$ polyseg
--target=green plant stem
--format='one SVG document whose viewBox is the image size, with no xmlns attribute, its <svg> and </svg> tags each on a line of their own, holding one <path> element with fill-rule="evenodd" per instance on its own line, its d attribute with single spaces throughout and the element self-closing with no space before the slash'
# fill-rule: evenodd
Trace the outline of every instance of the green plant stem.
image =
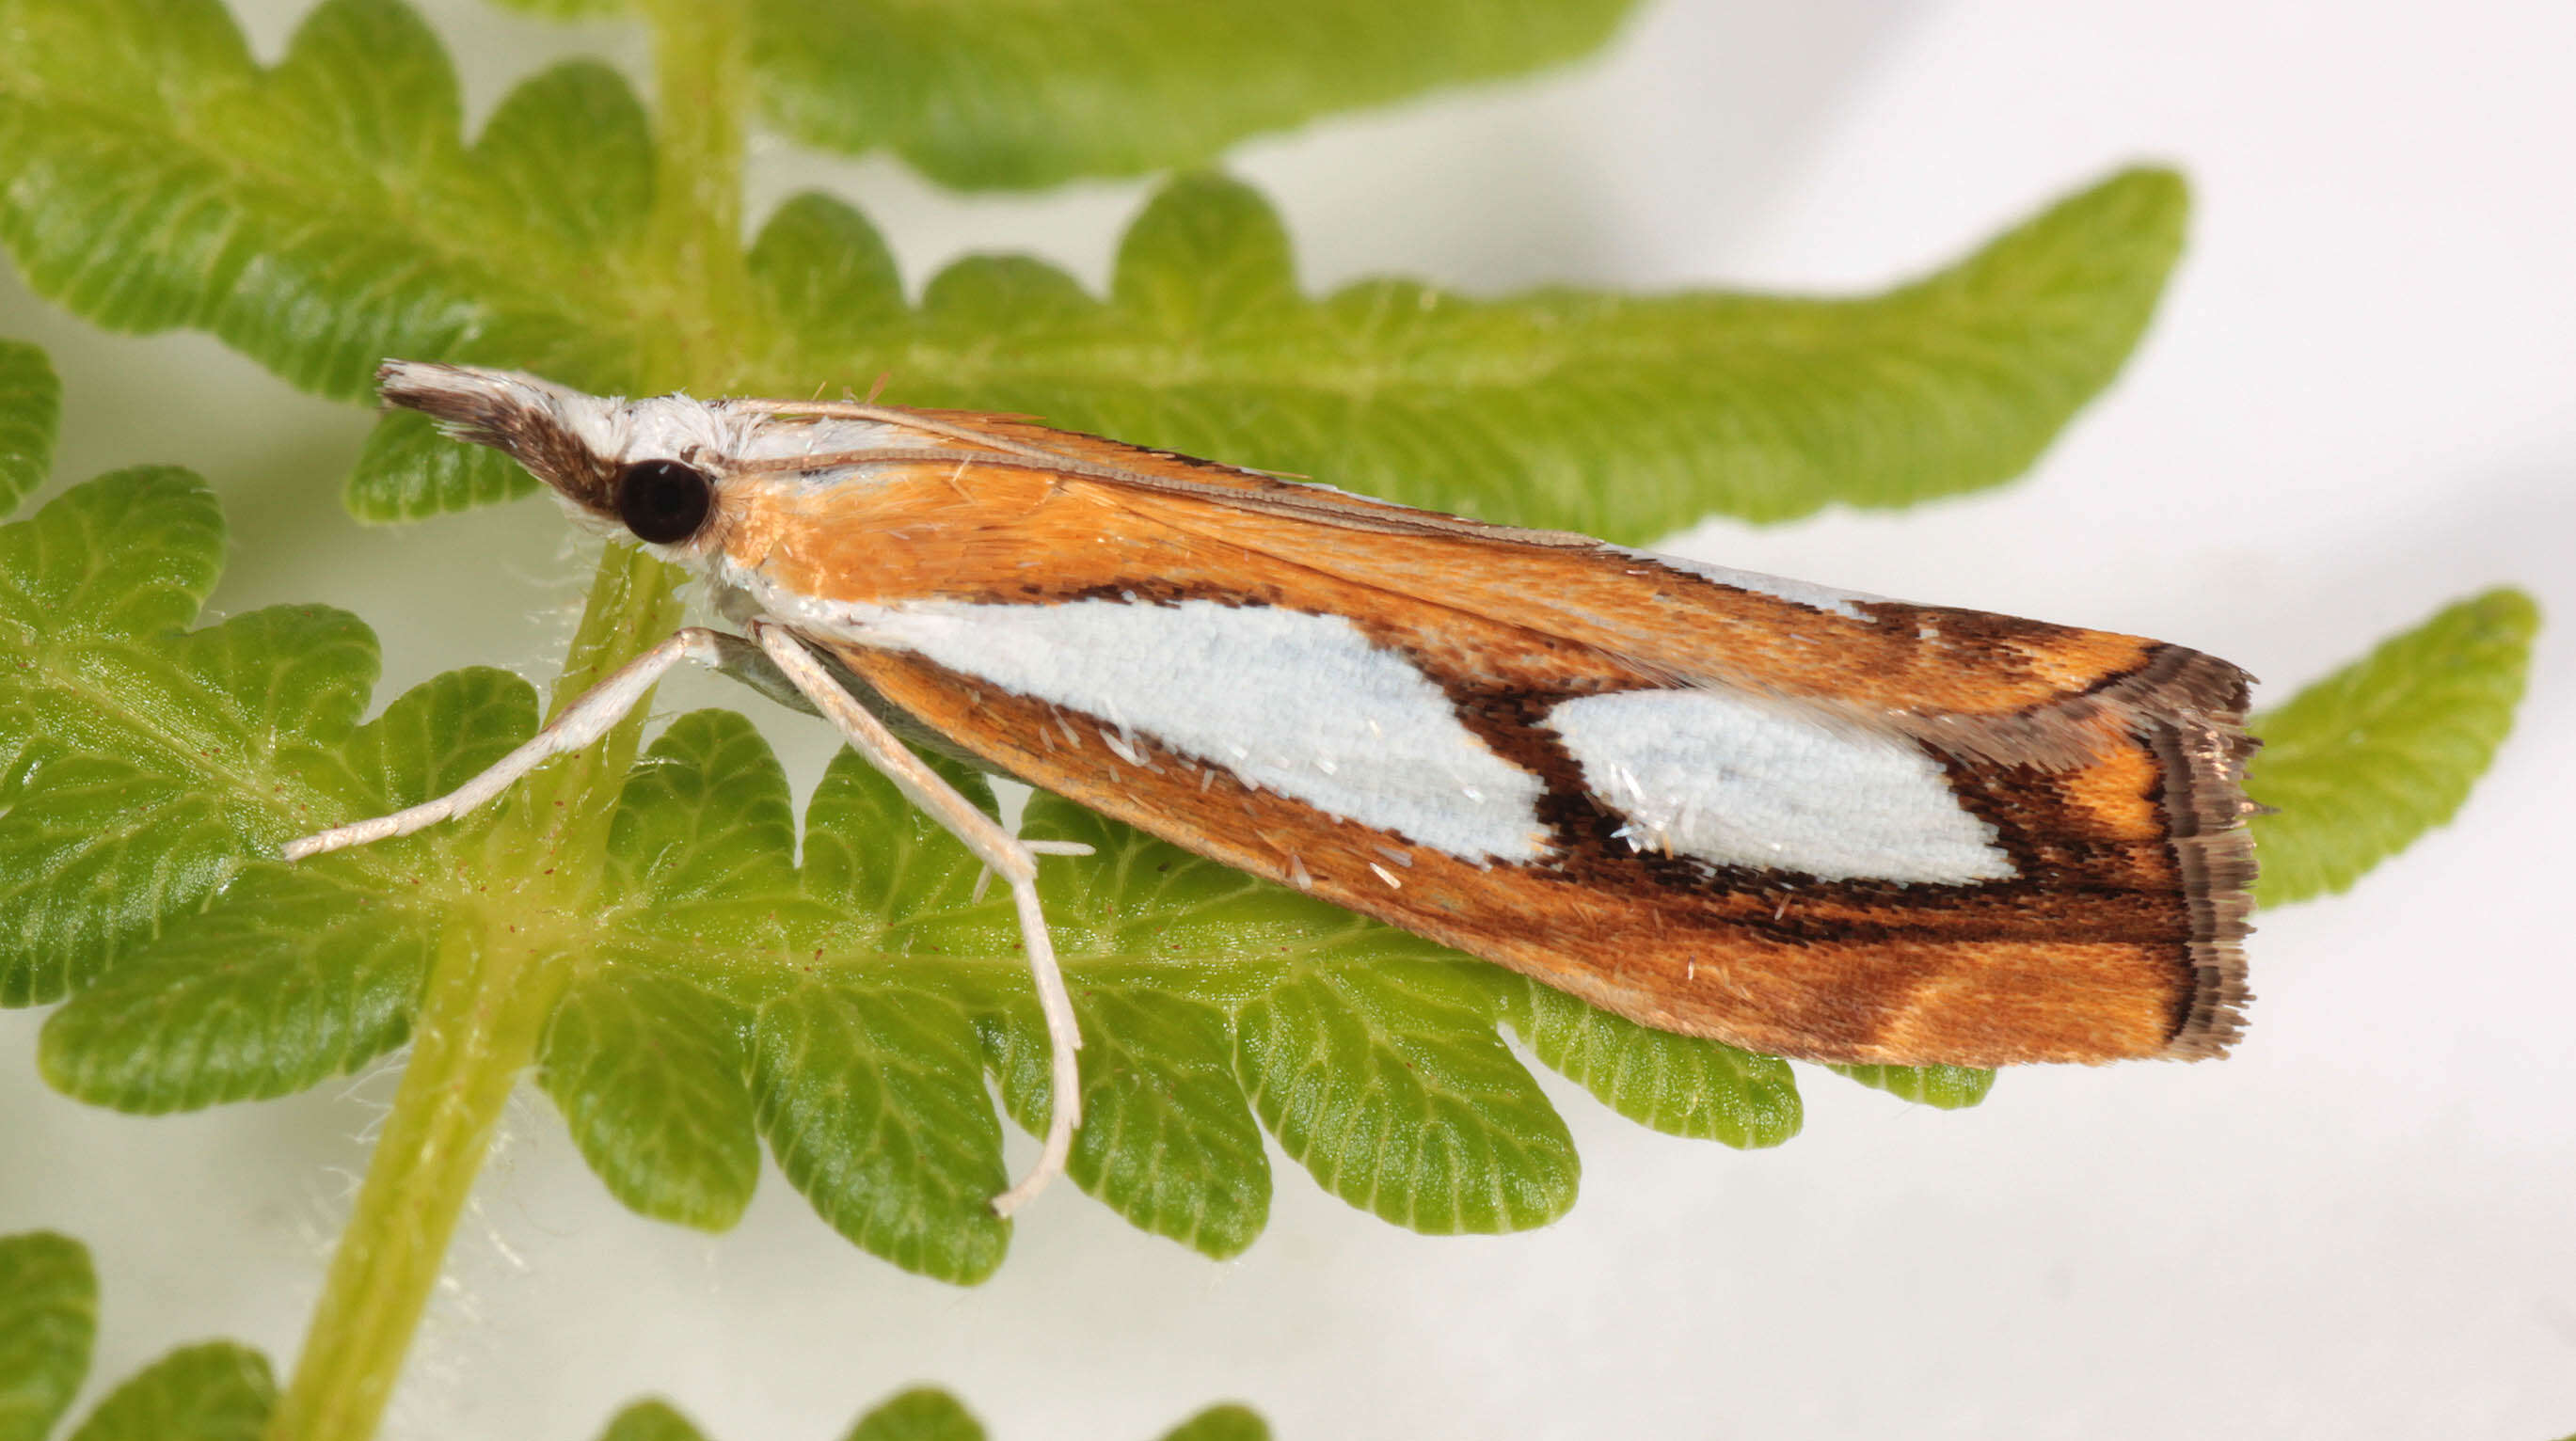
<svg viewBox="0 0 2576 1441">
<path fill-rule="evenodd" d="M 292 1379 L 268 1430 L 274 1441 L 365 1441 L 378 1427 L 509 1092 L 536 1058 L 546 1019 L 577 965 L 586 904 L 599 880 L 591 861 L 603 854 L 617 786 L 633 762 L 647 709 L 641 704 L 598 746 L 548 765 L 518 788 L 489 834 L 488 873 L 516 890 L 522 924 L 451 921 L 425 984 L 409 1062 L 328 1275 Z M 651 0 L 661 136 L 655 222 L 666 283 L 684 297 L 656 363 L 676 383 L 723 389 L 751 301 L 740 245 L 741 114 L 748 66 L 738 13 L 723 0 Z M 602 557 L 580 627 L 549 705 L 550 717 L 674 626 L 676 573 L 627 545 L 611 545 Z"/>
<path fill-rule="evenodd" d="M 672 287 L 661 334 L 669 349 L 655 358 L 673 384 L 686 384 L 707 393 L 723 393 L 739 386 L 743 339 L 756 321 L 742 243 L 741 183 L 749 61 L 744 15 L 732 0 L 649 0 L 643 8 L 653 24 L 656 86 L 657 163 L 654 220 L 660 284 Z"/>
<path fill-rule="evenodd" d="M 534 1055 L 538 1035 L 564 967 L 522 946 L 457 925 L 445 935 L 421 1005 L 412 1054 L 350 1219 L 337 1248 L 296 1372 L 271 1422 L 270 1436 L 298 1441 L 362 1441 L 374 1433 L 442 1264 L 446 1247 L 517 1075 Z"/>
<path fill-rule="evenodd" d="M 647 709 L 639 704 L 600 746 L 551 764 L 522 786 L 505 821 L 493 827 L 488 874 L 517 890 L 519 922 L 498 925 L 459 914 L 446 928 L 424 989 L 404 1077 L 335 1254 L 294 1375 L 268 1430 L 274 1441 L 362 1441 L 374 1433 L 441 1268 L 448 1241 L 489 1148 L 499 1114 L 518 1078 L 535 1060 L 545 1021 L 573 971 L 586 903 L 598 880 L 595 866 L 557 867 L 551 857 L 601 855 L 618 783 L 632 762 Z M 561 708 L 670 627 L 676 616 L 672 571 L 628 545 L 611 545 L 603 557 L 550 711 Z"/>
<path fill-rule="evenodd" d="M 496 828 L 491 863 L 496 874 L 508 875 L 519 868 L 548 875 L 551 855 L 594 856 L 604 853 L 610 800 L 633 764 L 648 704 L 639 704 L 599 745 L 554 762 L 530 778 L 512 799 L 511 825 Z M 606 677 L 676 628 L 681 609 L 673 593 L 681 574 L 628 544 L 611 543 L 601 557 L 579 627 L 548 703 L 550 720 Z M 579 905 L 596 877 L 565 877 L 549 901 Z"/>
</svg>

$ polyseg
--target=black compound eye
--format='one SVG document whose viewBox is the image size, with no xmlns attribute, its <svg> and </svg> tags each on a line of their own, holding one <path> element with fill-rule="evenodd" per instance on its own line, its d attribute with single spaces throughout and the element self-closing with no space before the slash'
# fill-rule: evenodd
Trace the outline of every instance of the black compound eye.
<svg viewBox="0 0 2576 1441">
<path fill-rule="evenodd" d="M 636 537 L 648 543 L 675 543 L 685 540 L 699 530 L 711 509 L 714 485 L 706 473 L 674 459 L 652 459 L 629 464 L 620 474 L 615 498 L 621 520 Z"/>
</svg>

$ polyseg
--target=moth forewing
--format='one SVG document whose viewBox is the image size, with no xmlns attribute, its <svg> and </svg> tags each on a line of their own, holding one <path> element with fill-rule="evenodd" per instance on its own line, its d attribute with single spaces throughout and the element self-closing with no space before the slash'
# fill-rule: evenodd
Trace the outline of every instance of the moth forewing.
<svg viewBox="0 0 2576 1441">
<path fill-rule="evenodd" d="M 715 602 L 880 769 L 905 770 L 870 711 L 1177 844 L 1513 968 L 1648 1025 L 1818 1061 L 1977 1064 L 2218 1055 L 2240 1028 L 2252 860 L 2242 782 L 2247 676 L 2219 659 L 2154 640 L 1886 599 L 1452 517 L 1000 416 L 842 403 L 599 399 L 511 373 L 391 361 L 383 395 L 517 458 L 589 524 L 628 532 L 705 577 Z M 920 798 L 1016 888 L 1042 997 L 1061 995 L 1031 886 L 1032 855 L 954 797 Z M 1050 1005 L 1061 1132 L 1073 1098 L 1071 1010 Z M 681 648 L 690 658 L 736 657 L 709 640 Z"/>
</svg>

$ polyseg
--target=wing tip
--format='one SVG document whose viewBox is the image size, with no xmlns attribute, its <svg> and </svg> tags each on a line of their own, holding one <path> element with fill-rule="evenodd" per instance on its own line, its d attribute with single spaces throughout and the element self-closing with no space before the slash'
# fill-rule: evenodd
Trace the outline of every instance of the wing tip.
<svg viewBox="0 0 2576 1441">
<path fill-rule="evenodd" d="M 2223 1056 L 2242 1035 L 2250 996 L 2243 940 L 2252 931 L 2253 888 L 2259 869 L 2247 820 L 2261 808 L 2244 792 L 2244 770 L 2260 742 L 2243 729 L 2252 678 L 2238 667 L 2200 652 L 2169 645 L 2131 683 L 2124 701 L 2131 710 L 2132 724 L 2156 750 L 2165 778 L 2163 802 L 2189 908 L 2191 932 L 2185 960 L 2192 974 L 2163 1056 L 2187 1061 Z"/>
</svg>

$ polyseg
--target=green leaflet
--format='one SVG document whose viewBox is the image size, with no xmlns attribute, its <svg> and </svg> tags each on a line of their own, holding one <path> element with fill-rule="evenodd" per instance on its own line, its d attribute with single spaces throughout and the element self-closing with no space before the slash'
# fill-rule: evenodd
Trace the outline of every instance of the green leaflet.
<svg viewBox="0 0 2576 1441">
<path fill-rule="evenodd" d="M 1296 125 L 1332 111 L 1384 103 L 1439 84 L 1504 77 L 1583 54 L 1601 43 L 1631 7 L 1629 0 L 1422 0 L 1392 6 L 1364 0 L 1314 0 L 1289 8 L 1242 0 L 1118 0 L 1069 12 L 993 3 L 933 8 L 836 0 L 767 0 L 754 11 L 753 34 L 768 114 L 782 129 L 814 144 L 853 151 L 887 145 L 932 178 L 957 187 L 1042 186 L 1086 174 L 1134 174 L 1203 162 L 1246 134 Z"/>
<path fill-rule="evenodd" d="M 0 1237 L 0 1441 L 44 1441 L 71 1403 L 88 1368 L 97 1322 L 97 1279 L 85 1248 L 68 1238 L 51 1232 L 31 1232 Z"/>
<path fill-rule="evenodd" d="M 277 68 L 259 70 L 216 0 L 112 0 L 75 6 L 8 0 L 0 24 L 15 42 L 0 57 L 0 151 L 11 182 L 0 231 L 34 288 L 105 326 L 123 330 L 208 329 L 304 388 L 355 398 L 364 393 L 376 362 L 387 353 L 474 353 L 609 385 L 624 384 L 618 353 L 585 349 L 599 337 L 580 317 L 615 294 L 642 212 L 633 156 L 650 154 L 640 111 L 610 71 L 584 64 L 537 77 L 506 101 L 485 144 L 462 145 L 455 82 L 442 49 L 409 10 L 391 0 L 342 0 L 316 9 Z M 569 157 L 579 163 L 551 178 L 543 167 Z"/>
<path fill-rule="evenodd" d="M 242 864 L 329 817 L 398 807 L 444 791 L 487 765 L 534 728 L 527 685 L 497 670 L 444 675 L 397 699 L 378 720 L 350 729 L 374 676 L 374 639 L 352 619 L 331 612 L 277 607 L 186 635 L 118 633 L 39 637 L 11 682 L 6 739 L 40 754 L 0 830 L 0 911 L 14 922 L 0 968 L 8 999 L 21 1004 L 79 992 L 47 1022 L 39 1057 L 51 1082 L 85 1099 L 145 1113 L 289 1093 L 362 1065 L 404 1039 L 439 905 L 472 887 L 455 873 L 457 831 L 293 868 Z M 144 471 L 78 486 L 33 520 L 0 532 L 0 554 L 18 540 L 49 562 L 27 571 L 26 595 L 81 559 L 67 534 L 101 547 L 96 571 L 117 572 L 122 550 L 171 557 L 176 535 L 215 548 L 221 532 L 192 481 Z M 193 522 L 184 533 L 113 502 L 127 492 Z M 129 517 L 119 531 L 78 533 L 61 522 L 104 511 Z M 197 910 L 228 883 L 223 906 Z"/>
<path fill-rule="evenodd" d="M 1984 1099 L 1995 1079 L 1995 1071 L 1953 1066 L 1835 1065 L 1826 1067 L 1869 1087 L 1884 1091 L 1910 1101 L 1943 1109 L 1957 1109 L 1975 1105 Z"/>
<path fill-rule="evenodd" d="M 639 1213 L 709 1230 L 726 1230 L 739 1218 L 757 1183 L 759 1158 L 750 1094 L 742 1079 L 746 1064 L 741 1011 L 675 977 L 641 971 L 590 975 L 575 983 L 552 1012 L 542 1044 L 541 1083 L 560 1109 L 579 1148 L 614 1196 Z"/>
<path fill-rule="evenodd" d="M 888 147 L 940 183 L 959 188 L 1044 186 L 1087 175 L 1127 175 L 1204 163 L 1234 141 L 1344 110 L 1388 103 L 1437 86 L 1502 78 L 1583 55 L 1604 42 L 1633 6 L 1632 0 L 1313 0 L 1289 8 L 1243 0 L 1114 0 L 1063 11 L 982 0 L 928 7 L 857 0 L 761 0 L 748 9 L 765 108 L 774 124 L 807 143 L 852 152 Z M 626 0 L 503 0 L 531 13 L 565 18 L 627 10 Z"/>
<path fill-rule="evenodd" d="M 1239 1254 L 1256 1238 L 1266 1222 L 1272 1183 L 1262 1136 L 1234 1072 L 1234 1030 L 1224 1009 L 1157 988 L 1149 970 L 1125 986 L 1109 976 L 1087 976 L 1076 998 L 1084 1035 L 1081 1127 L 1069 1166 L 1075 1180 L 1138 1226 L 1220 1258 Z M 1038 1131 L 1049 1113 L 1046 1086 L 1049 1056 L 1042 1026 L 1032 1008 L 1011 1013 L 1002 1044 L 1003 1100 L 1022 1127 Z"/>
<path fill-rule="evenodd" d="M 1429 963 L 1382 962 L 1363 966 L 1312 968 L 1290 977 L 1246 1008 L 1239 1028 L 1240 1068 L 1256 1112 L 1290 1155 L 1304 1163 L 1327 1190 L 1390 1221 L 1433 1234 L 1518 1230 L 1550 1221 L 1572 1205 L 1578 1172 L 1570 1136 L 1531 1078 L 1483 1025 L 1491 1010 L 1476 1005 L 1482 987 L 1448 967 Z"/>
<path fill-rule="evenodd" d="M 54 1232 L 30 1232 L 0 1237 L 0 1441 L 45 1441 L 68 1409 L 88 1371 L 97 1325 L 98 1283 L 88 1252 L 80 1243 Z M 233 1342 L 210 1342 L 172 1350 L 111 1390 L 68 1438 L 77 1441 L 258 1441 L 275 1404 L 275 1390 L 265 1357 Z"/>
<path fill-rule="evenodd" d="M 602 1432 L 598 1441 L 705 1441 L 704 1433 L 675 1408 L 660 1400 L 647 1400 L 630 1404 L 619 1412 Z"/>
<path fill-rule="evenodd" d="M 372 639 L 349 618 L 317 608 L 259 611 L 181 638 L 171 632 L 192 617 L 219 566 L 222 529 L 210 495 L 184 472 L 143 468 L 71 489 L 32 520 L 0 529 L 0 753 L 9 754 L 9 809 L 0 827 L 0 1003 L 55 1000 L 154 932 L 161 918 L 201 902 L 229 877 L 244 852 L 255 853 L 293 833 L 293 816 L 342 806 L 356 778 L 330 765 L 323 747 L 346 738 L 376 668 Z M 289 653 L 265 675 L 248 659 L 276 645 Z"/>
<path fill-rule="evenodd" d="M 895 982 L 879 985 L 842 984 L 798 989 L 762 1006 L 753 1038 L 753 1075 L 760 1103 L 757 1122 L 788 1178 L 844 1236 L 901 1266 L 951 1281 L 981 1281 L 1000 1264 L 1009 1224 L 994 1215 L 988 1202 L 1007 1186 L 999 1124 L 984 1089 L 981 1045 L 972 1013 L 941 988 Z"/>
<path fill-rule="evenodd" d="M 901 1392 L 863 1415 L 844 1436 L 844 1441 L 984 1441 L 986 1433 L 979 1421 L 952 1395 L 936 1388 L 922 1387 Z"/>
<path fill-rule="evenodd" d="M 2452 817 L 2494 758 L 2522 695 L 2540 613 L 2529 595 L 2500 588 L 2453 604 L 2250 722 L 2265 744 L 2249 768 L 2249 793 L 2279 813 L 2255 817 L 2262 904 L 2278 905 L 2346 889 L 2365 872 Z"/>
<path fill-rule="evenodd" d="M 0 341 L 0 515 L 12 510 L 48 474 L 59 421 L 60 383 L 42 349 L 21 342 Z"/>
<path fill-rule="evenodd" d="M 70 1436 L 68 1441 L 259 1441 L 276 1402 L 276 1389 L 266 1360 L 258 1353 L 232 1342 L 209 1342 L 172 1351 L 114 1389 Z"/>
<path fill-rule="evenodd" d="M 1947 271 L 1868 301 L 1792 301 L 1709 294 L 1632 298 L 1556 289 L 1485 302 L 1404 281 L 1363 282 L 1316 301 L 1301 297 L 1278 218 L 1249 190 L 1212 176 L 1171 183 L 1130 228 L 1107 301 L 1093 299 L 1061 273 L 1029 260 L 964 260 L 932 280 L 916 313 L 902 317 L 888 270 L 871 262 L 839 271 L 830 305 L 771 304 L 791 338 L 774 367 L 807 357 L 793 384 L 891 374 L 890 400 L 1026 411 L 1077 428 L 1326 480 L 1365 493 L 1498 519 L 1643 539 L 1719 511 L 1756 519 L 1786 519 L 1833 501 L 1888 506 L 1995 483 L 2021 471 L 2068 416 L 2107 381 L 2144 322 L 2179 239 L 2184 195 L 2170 174 L 2134 171 L 2074 197 Z M 881 250 L 857 215 L 812 198 L 780 217 L 794 236 L 763 235 L 753 270 L 773 296 L 850 250 Z M 879 314 L 852 365 L 840 315 Z"/>
<path fill-rule="evenodd" d="M 347 1074 L 401 1043 L 430 960 L 432 935 L 418 911 L 384 902 L 330 876 L 326 868 L 259 865 L 240 877 L 212 912 L 183 920 L 145 958 L 112 970 L 82 991 L 45 1025 L 38 1059 L 48 1082 L 69 1095 L 129 1112 L 156 1113 L 293 1094 L 334 1075 Z"/>
<path fill-rule="evenodd" d="M 1238 874 L 1043 795 L 1023 823 L 1029 835 L 1092 844 L 1094 856 L 1050 865 L 1040 876 L 1085 1027 L 1086 1131 L 1077 1137 L 1073 1174 L 1135 1223 L 1223 1256 L 1248 1245 L 1267 1210 L 1269 1184 L 1254 1119 L 1331 1192 L 1397 1223 L 1433 1232 L 1511 1230 L 1545 1222 L 1571 1203 L 1577 1167 L 1560 1119 L 1492 1032 L 1499 1014 L 1492 972 L 1418 939 Z M 1044 1046 L 1032 1012 L 1011 1016 L 1003 1096 L 1025 1126 L 1045 1115 L 1026 1100 L 1044 1076 Z M 1138 1050 L 1158 1047 L 1167 1058 L 1140 1074 Z"/>
<path fill-rule="evenodd" d="M 1222 1404 L 1205 1409 L 1165 1435 L 1162 1441 L 1269 1441 L 1271 1430 L 1258 1414 L 1246 1407 L 1235 1404 Z"/>
<path fill-rule="evenodd" d="M 953 1396 L 938 1388 L 922 1387 L 905 1391 L 869 1411 L 844 1435 L 844 1441 L 985 1441 L 987 1433 L 979 1421 Z M 1271 1432 L 1256 1414 L 1238 1404 L 1211 1406 L 1166 1433 L 1161 1441 L 1268 1441 Z"/>
<path fill-rule="evenodd" d="M 1780 1145 L 1798 1133 L 1804 1116 L 1795 1083 L 1785 1062 L 1715 1042 L 1650 1030 L 1534 981 L 1522 979 L 1512 989 L 1503 1014 L 1542 1062 L 1582 1085 L 1606 1105 L 1631 1120 L 1669 1134 L 1718 1141 L 1741 1149 Z"/>
<path fill-rule="evenodd" d="M 384 355 L 478 361 L 530 369 L 588 390 L 806 393 L 890 377 L 893 402 L 1025 411 L 1071 426 L 1445 509 L 1638 541 L 1721 511 L 1758 520 L 1802 515 L 1831 502 L 1889 506 L 1998 483 L 2019 472 L 2126 358 L 2176 256 L 2187 201 L 2174 175 L 2133 170 L 2076 194 L 1947 269 L 1872 299 L 1822 302 L 1704 293 L 1635 298 L 1560 288 L 1487 301 L 1393 280 L 1305 298 L 1275 215 L 1246 188 L 1205 174 L 1173 180 L 1136 220 L 1105 301 L 1033 260 L 968 259 L 931 280 L 918 307 L 907 306 L 882 241 L 845 205 L 808 195 L 779 208 L 748 252 L 680 262 L 656 246 L 654 144 L 643 110 L 612 71 L 580 63 L 540 74 L 509 95 L 470 147 L 459 134 L 454 80 L 434 39 L 396 0 L 326 0 L 276 68 L 256 68 L 215 0 L 0 0 L 0 30 L 20 40 L 0 55 L 0 235 L 36 290 L 103 324 L 125 329 L 206 328 L 301 386 L 357 399 Z M 526 493 L 529 482 L 494 452 L 437 443 L 416 415 L 385 419 L 350 482 L 351 508 L 373 520 L 415 517 Z M 1572 6 L 1438 6 L 1490 40 L 1558 35 Z M 894 36 L 835 23 L 809 45 L 865 44 L 883 63 Z M 1422 11 L 1332 1 L 1355 25 L 1414 24 Z M 941 17 L 937 23 L 970 49 L 1024 31 Z M 1163 32 L 1191 31 L 1202 6 L 1136 4 Z M 1082 21 L 1094 38 L 1052 48 L 1051 77 L 1119 31 Z M 959 78 L 935 66 L 906 73 L 945 85 Z"/>
<path fill-rule="evenodd" d="M 220 563 L 223 524 L 203 486 L 182 472 L 147 468 L 114 474 L 69 490 L 30 520 L 0 528 L 0 744 L 11 757 L 9 810 L 0 819 L 0 1000 L 29 1005 L 80 992 L 48 1022 L 41 1056 L 55 1083 L 94 1100 L 146 1112 L 289 1092 L 360 1064 L 400 1041 L 422 962 L 421 925 L 453 873 L 452 837 L 415 837 L 378 852 L 296 868 L 243 865 L 327 817 L 408 804 L 482 769 L 534 726 L 526 684 L 497 671 L 460 671 L 420 687 L 359 727 L 376 666 L 373 637 L 353 619 L 318 607 L 274 607 L 183 634 Z M 198 913 L 228 883 L 225 906 Z"/>
</svg>

